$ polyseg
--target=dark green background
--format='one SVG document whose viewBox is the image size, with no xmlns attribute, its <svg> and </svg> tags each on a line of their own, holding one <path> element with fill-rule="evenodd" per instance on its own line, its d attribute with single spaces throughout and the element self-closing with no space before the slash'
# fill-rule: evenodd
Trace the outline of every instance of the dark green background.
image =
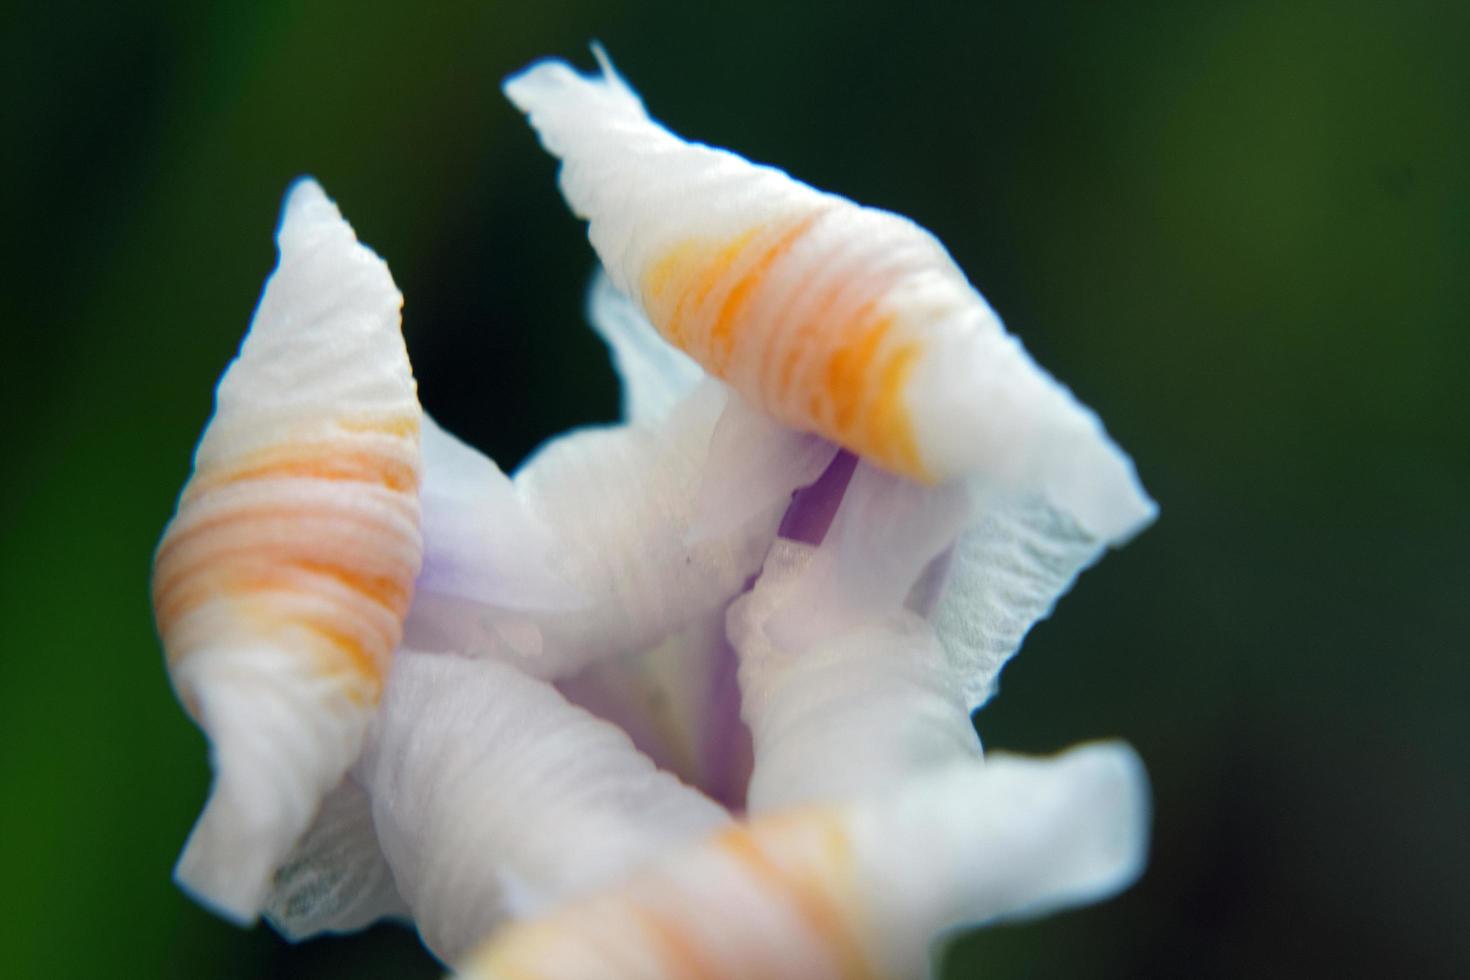
<svg viewBox="0 0 1470 980">
<path fill-rule="evenodd" d="M 4 477 L 0 498 L 0 973 L 7 977 L 436 976 L 435 966 L 400 929 L 295 947 L 215 921 L 175 891 L 168 872 L 207 790 L 205 745 L 170 697 L 147 606 L 148 561 L 211 405 L 212 385 L 238 344 L 275 253 L 271 237 L 282 192 L 296 174 L 314 173 L 396 275 L 424 405 L 509 467 L 549 433 L 616 414 L 615 380 L 579 312 L 593 256 L 553 186 L 553 165 L 497 90 L 502 76 L 552 52 L 589 64 L 585 41 L 599 36 L 659 117 L 686 136 L 729 146 L 822 187 L 910 215 L 936 232 L 1038 358 L 1098 409 L 1163 507 L 1159 524 L 1088 576 L 1005 675 L 1003 696 L 979 718 L 988 745 L 1041 752 L 1102 735 L 1128 738 L 1148 762 L 1156 794 L 1155 845 L 1144 881 L 1111 904 L 965 938 L 950 949 L 948 977 L 1470 975 L 1467 696 L 1470 581 L 1465 325 L 1470 303 L 1470 5 L 1369 3 L 849 3 L 832 9 L 773 3 L 523 3 L 392 5 L 45 4 L 1 13 Z"/>
</svg>

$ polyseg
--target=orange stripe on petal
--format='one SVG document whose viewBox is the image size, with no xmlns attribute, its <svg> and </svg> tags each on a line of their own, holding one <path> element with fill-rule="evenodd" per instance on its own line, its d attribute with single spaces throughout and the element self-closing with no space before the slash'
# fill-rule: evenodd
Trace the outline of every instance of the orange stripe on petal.
<svg viewBox="0 0 1470 980">
<path fill-rule="evenodd" d="M 668 965 L 669 971 L 665 976 L 700 980 L 718 980 L 723 974 L 704 955 L 697 940 L 687 935 L 684 929 L 678 921 L 648 906 L 634 906 L 631 911 L 636 921 L 657 944 L 661 960 Z"/>
<path fill-rule="evenodd" d="M 645 311 L 664 337 L 786 424 L 817 433 L 893 471 L 926 482 L 932 482 L 921 461 L 906 400 L 906 387 L 920 347 L 894 315 L 883 310 L 880 298 L 891 285 L 891 276 L 881 273 L 820 282 L 821 297 L 800 319 L 781 325 L 779 335 L 758 326 L 754 316 L 777 317 L 812 287 L 797 269 L 788 267 L 794 248 L 827 211 L 817 209 L 791 221 L 752 228 L 723 241 L 694 238 L 677 243 L 651 265 L 641 284 Z"/>
<path fill-rule="evenodd" d="M 179 513 L 168 528 L 155 557 L 153 588 L 155 617 L 171 662 L 185 658 L 203 645 L 267 643 L 299 647 L 322 662 L 325 672 L 347 671 L 377 684 L 397 643 L 411 599 L 420 550 L 416 519 L 418 418 L 389 417 L 338 421 L 341 436 L 285 441 L 197 471 L 182 495 Z"/>
<path fill-rule="evenodd" d="M 845 884 L 850 877 L 852 862 L 851 849 L 844 830 L 836 820 L 813 810 L 785 817 L 767 818 L 752 826 L 736 826 L 716 837 L 715 844 L 771 891 L 787 898 L 806 924 L 838 961 L 839 975 L 850 980 L 863 980 L 874 976 L 862 948 L 849 927 L 849 915 L 829 890 L 834 883 Z M 794 859 L 784 862 L 778 852 L 791 846 Z"/>
</svg>

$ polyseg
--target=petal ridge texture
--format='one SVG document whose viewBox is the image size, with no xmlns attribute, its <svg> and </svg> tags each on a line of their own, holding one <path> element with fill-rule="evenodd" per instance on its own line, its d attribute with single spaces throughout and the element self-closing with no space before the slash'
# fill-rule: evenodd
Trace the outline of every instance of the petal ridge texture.
<svg viewBox="0 0 1470 980">
<path fill-rule="evenodd" d="M 754 165 L 731 152 L 684 141 L 648 117 L 641 102 L 604 59 L 602 75 L 584 77 L 556 59 L 539 62 L 505 82 L 506 96 L 530 118 L 546 150 L 561 159 L 560 185 L 573 212 L 589 221 L 589 237 L 614 286 L 637 301 L 663 337 L 788 427 L 821 435 L 890 471 L 926 483 L 966 477 L 1006 491 L 1041 492 L 1100 539 L 1124 538 L 1152 519 L 1154 510 L 1125 454 L 1109 439 L 1097 417 L 1029 358 L 934 236 L 905 218 L 816 190 L 771 167 Z"/>
<path fill-rule="evenodd" d="M 383 261 L 362 245 L 318 184 L 303 178 L 287 194 L 278 231 L 279 262 L 267 283 L 240 352 L 219 383 L 214 413 L 195 453 L 194 470 L 154 558 L 153 605 L 175 690 L 210 739 L 215 787 L 175 872 L 181 884 L 219 912 L 240 921 L 252 921 L 265 899 L 271 877 L 358 753 L 390 657 L 398 642 L 422 556 L 418 501 L 421 411 L 400 329 L 401 298 Z"/>
</svg>

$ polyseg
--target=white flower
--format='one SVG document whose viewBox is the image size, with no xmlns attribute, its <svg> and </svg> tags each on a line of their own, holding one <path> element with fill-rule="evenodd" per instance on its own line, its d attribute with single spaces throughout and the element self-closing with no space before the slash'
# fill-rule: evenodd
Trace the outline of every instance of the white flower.
<svg viewBox="0 0 1470 980">
<path fill-rule="evenodd" d="M 356 929 L 385 916 L 412 919 L 434 952 L 469 976 L 919 976 L 937 931 L 1098 898 L 1128 884 L 1141 868 L 1147 833 L 1146 780 L 1130 749 L 1105 743 L 1039 762 L 984 756 L 970 719 L 1023 637 L 1085 566 L 1152 518 L 1153 506 L 1095 416 L 1035 366 L 927 232 L 662 130 L 609 66 L 594 80 L 551 61 L 510 80 L 506 90 L 563 162 L 562 185 L 604 263 L 588 307 L 623 379 L 626 421 L 553 439 L 511 476 L 421 415 L 396 322 L 400 300 L 383 265 L 360 245 L 315 183 L 299 183 L 282 213 L 281 258 L 220 398 L 154 572 L 157 613 L 177 688 L 213 743 L 217 787 L 179 867 L 182 884 L 240 922 L 263 912 L 289 937 Z"/>
</svg>

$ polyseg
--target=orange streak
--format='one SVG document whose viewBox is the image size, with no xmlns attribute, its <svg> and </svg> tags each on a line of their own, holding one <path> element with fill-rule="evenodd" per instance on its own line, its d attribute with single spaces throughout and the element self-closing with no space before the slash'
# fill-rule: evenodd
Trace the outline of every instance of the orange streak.
<svg viewBox="0 0 1470 980">
<path fill-rule="evenodd" d="M 873 976 L 860 946 L 848 930 L 842 908 L 822 889 L 833 864 L 845 864 L 849 859 L 845 835 L 835 823 L 823 828 L 824 853 L 816 862 L 816 868 L 794 874 L 771 857 L 756 838 L 756 833 L 798 830 L 809 827 L 813 815 L 809 812 L 794 818 L 761 821 L 753 827 L 736 826 L 716 837 L 715 844 L 764 883 L 772 891 L 786 895 L 815 934 L 838 958 L 841 976 L 855 980 Z"/>
<path fill-rule="evenodd" d="M 189 649 L 173 649 L 167 637 L 194 611 L 215 600 L 224 600 L 244 631 L 269 635 L 281 629 L 301 629 L 320 639 L 322 652 L 364 678 L 379 679 L 411 601 L 414 570 L 396 550 L 385 553 L 370 572 L 351 566 L 351 540 L 361 534 L 391 542 L 400 536 L 382 516 L 278 502 L 265 495 L 231 502 L 202 521 L 168 531 L 155 556 L 153 590 L 155 617 L 171 656 L 188 656 Z M 350 419 L 339 423 L 345 434 L 339 442 L 328 434 L 317 440 L 288 441 L 194 474 L 183 496 L 181 515 L 214 499 L 217 491 L 269 481 L 321 481 L 343 485 L 343 494 L 390 491 L 405 498 L 416 492 L 420 477 L 411 444 L 420 428 L 417 418 Z M 293 593 L 324 600 L 324 607 L 293 605 L 288 598 Z M 363 433 L 390 438 L 365 447 Z"/>
<path fill-rule="evenodd" d="M 303 630 L 323 641 L 323 649 L 341 657 L 345 668 L 362 677 L 379 681 L 384 669 L 383 661 L 397 643 L 396 630 L 384 632 L 389 622 L 398 625 L 411 597 L 411 588 L 372 578 L 356 578 L 346 571 L 306 562 L 286 564 L 263 563 L 256 567 L 238 567 L 197 575 L 155 596 L 155 610 L 160 632 L 167 636 L 189 613 L 214 600 L 228 600 L 253 633 L 265 637 L 282 628 Z M 388 601 L 384 602 L 368 594 L 392 620 L 354 618 L 347 627 L 330 610 L 274 612 L 271 594 L 295 592 L 301 584 L 293 580 L 293 571 L 320 575 L 340 582 L 345 588 L 364 595 L 364 589 L 383 588 Z M 186 656 L 189 650 L 169 651 L 170 656 Z"/>
<path fill-rule="evenodd" d="M 824 436 L 886 468 L 922 482 L 932 482 L 918 451 L 905 394 L 920 347 L 917 340 L 903 337 L 904 326 L 882 308 L 882 297 L 892 280 L 879 274 L 870 281 L 828 283 L 816 308 L 777 337 L 765 337 L 766 349 L 751 351 L 750 305 L 770 283 L 771 273 L 824 212 L 817 211 L 781 226 L 756 226 L 721 243 L 695 238 L 678 243 L 650 266 L 642 287 L 645 311 L 662 334 L 716 376 L 735 382 L 736 364 L 757 361 L 762 365 L 753 389 L 741 393 L 790 424 Z M 853 286 L 873 297 L 839 322 L 834 319 L 833 306 Z M 717 309 L 709 309 L 711 297 L 733 277 Z M 796 370 L 805 354 L 814 362 L 811 370 Z M 770 368 L 779 354 L 780 360 L 774 386 Z"/>
<path fill-rule="evenodd" d="M 678 922 L 651 908 L 635 905 L 630 909 L 638 922 L 657 943 L 664 959 L 675 970 L 670 976 L 695 980 L 715 980 L 722 975 L 708 960 L 695 942 L 686 936 L 683 929 Z"/>
<path fill-rule="evenodd" d="M 715 373 L 723 374 L 733 354 L 737 332 L 744 333 L 743 313 L 752 293 L 760 286 L 774 264 L 788 253 L 797 240 L 809 230 L 822 212 L 816 212 L 806 216 L 781 233 L 751 264 L 730 289 L 710 328 L 708 342 L 712 358 L 721 366 Z"/>
<path fill-rule="evenodd" d="M 891 352 L 879 371 L 878 391 L 868 415 L 867 440 L 873 446 L 876 458 L 887 462 L 900 472 L 914 476 L 924 482 L 931 482 L 919 456 L 903 395 L 920 351 L 918 343 L 906 343 Z"/>
<path fill-rule="evenodd" d="M 302 452 L 298 455 L 287 449 L 277 458 L 260 459 L 260 454 L 236 467 L 213 470 L 200 474 L 188 490 L 192 494 L 219 486 L 250 480 L 297 477 L 338 482 L 355 482 L 380 485 L 397 492 L 413 492 L 419 484 L 418 470 L 411 462 L 367 452 L 346 452 L 335 450 L 324 453 Z"/>
<path fill-rule="evenodd" d="M 832 424 L 839 433 L 851 433 L 867 387 L 867 381 L 880 345 L 892 326 L 892 318 L 883 318 L 873 322 L 864 322 L 859 318 L 829 357 L 824 374 L 824 394 L 831 409 Z"/>
<path fill-rule="evenodd" d="M 658 307 L 662 312 L 655 324 L 669 341 L 687 352 L 698 320 L 697 312 L 760 230 L 757 226 L 722 244 L 716 244 L 697 239 L 685 240 L 671 249 L 655 263 L 643 281 L 647 307 Z"/>
<path fill-rule="evenodd" d="M 313 534 L 323 535 L 321 520 L 330 520 L 333 535 L 338 537 L 358 526 L 375 537 L 382 537 L 382 526 L 359 515 L 328 514 L 325 519 L 318 509 L 264 505 L 246 507 L 220 513 L 181 532 L 168 534 L 154 558 L 153 592 L 157 602 L 190 579 L 205 578 L 235 569 L 274 564 L 288 566 L 312 560 L 311 554 L 331 545 L 312 548 Z M 286 544 L 275 534 L 258 541 L 237 532 L 242 528 L 258 529 L 262 525 L 277 532 L 283 528 L 297 534 L 296 540 Z M 183 547 L 202 539 L 206 547 L 217 534 L 226 546 L 207 547 L 179 555 Z M 401 575 L 406 589 L 414 572 L 405 567 Z"/>
</svg>

